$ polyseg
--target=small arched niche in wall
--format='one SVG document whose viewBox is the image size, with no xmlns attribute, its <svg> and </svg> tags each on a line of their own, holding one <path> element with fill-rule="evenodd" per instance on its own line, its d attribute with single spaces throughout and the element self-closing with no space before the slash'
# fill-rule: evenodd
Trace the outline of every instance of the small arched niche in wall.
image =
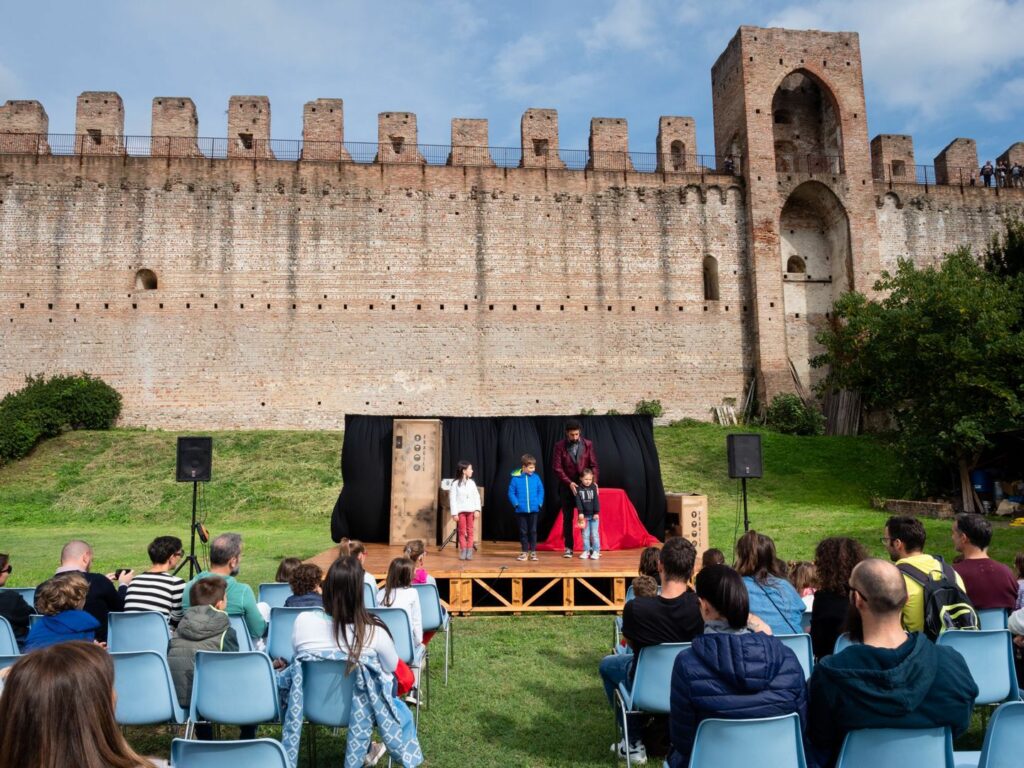
<svg viewBox="0 0 1024 768">
<path fill-rule="evenodd" d="M 720 294 L 719 290 L 718 267 L 717 259 L 709 255 L 704 258 L 703 263 L 703 276 L 704 298 L 707 301 L 718 301 Z"/>
<path fill-rule="evenodd" d="M 797 255 L 791 255 L 787 261 L 786 270 L 787 274 L 806 274 L 806 265 L 804 259 Z"/>
<path fill-rule="evenodd" d="M 136 272 L 134 284 L 136 290 L 156 290 L 158 286 L 158 281 L 156 273 L 149 269 L 141 269 Z"/>
</svg>

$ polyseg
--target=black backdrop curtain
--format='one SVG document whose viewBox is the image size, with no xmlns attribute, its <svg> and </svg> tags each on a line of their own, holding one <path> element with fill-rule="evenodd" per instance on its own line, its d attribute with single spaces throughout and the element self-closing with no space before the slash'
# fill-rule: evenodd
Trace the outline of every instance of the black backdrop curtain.
<svg viewBox="0 0 1024 768">
<path fill-rule="evenodd" d="M 537 472 L 545 482 L 545 502 L 539 526 L 541 537 L 548 533 L 558 512 L 558 485 L 550 466 L 555 443 L 564 437 L 565 417 L 538 417 L 489 417 L 443 418 L 442 477 L 453 477 L 457 461 L 464 459 L 474 464 L 474 481 L 484 488 L 483 537 L 487 540 L 518 540 L 517 528 L 507 494 L 510 473 L 520 467 L 520 457 L 527 452 L 538 458 Z M 332 515 L 331 534 L 335 543 L 345 536 L 369 542 L 388 542 L 389 532 L 392 424 L 395 417 L 352 415 L 346 417 L 341 462 L 343 486 Z M 583 437 L 593 440 L 598 458 L 600 486 L 623 488 L 637 510 L 640 519 L 649 532 L 661 539 L 665 525 L 665 497 L 651 418 L 646 416 L 580 416 Z"/>
</svg>

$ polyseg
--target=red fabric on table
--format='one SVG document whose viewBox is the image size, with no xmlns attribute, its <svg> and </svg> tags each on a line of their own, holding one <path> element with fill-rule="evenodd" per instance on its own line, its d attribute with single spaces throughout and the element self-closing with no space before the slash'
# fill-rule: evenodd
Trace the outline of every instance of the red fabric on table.
<svg viewBox="0 0 1024 768">
<path fill-rule="evenodd" d="M 626 494 L 622 489 L 600 487 L 599 492 L 600 507 L 599 527 L 601 550 L 615 550 L 639 548 L 657 544 L 659 540 L 647 532 L 640 520 L 637 511 Z M 560 511 L 546 540 L 538 543 L 538 550 L 549 551 L 556 551 L 565 549 L 562 531 L 562 515 Z M 574 551 L 582 553 L 582 531 L 574 524 Z"/>
</svg>

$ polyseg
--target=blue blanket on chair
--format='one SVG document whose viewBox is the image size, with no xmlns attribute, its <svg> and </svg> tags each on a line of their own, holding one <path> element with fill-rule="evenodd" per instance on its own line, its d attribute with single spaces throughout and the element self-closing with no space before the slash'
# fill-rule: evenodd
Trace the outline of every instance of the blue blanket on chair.
<svg viewBox="0 0 1024 768">
<path fill-rule="evenodd" d="M 368 751 L 374 725 L 393 759 L 406 768 L 415 768 L 424 762 L 412 714 L 404 703 L 392 696 L 391 684 L 384 681 L 383 671 L 375 654 L 371 653 L 358 663 L 354 672 L 355 677 L 351 716 L 348 728 L 344 768 L 360 768 Z M 282 742 L 292 768 L 297 765 L 303 722 L 303 680 L 302 661 L 335 660 L 347 661 L 348 655 L 340 650 L 297 654 L 292 663 L 278 674 L 278 687 L 287 692 L 282 732 Z"/>
</svg>

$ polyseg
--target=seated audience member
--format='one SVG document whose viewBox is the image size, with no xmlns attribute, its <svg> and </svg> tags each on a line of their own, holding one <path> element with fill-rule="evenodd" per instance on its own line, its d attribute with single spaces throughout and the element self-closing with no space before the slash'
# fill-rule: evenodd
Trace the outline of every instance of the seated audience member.
<svg viewBox="0 0 1024 768">
<path fill-rule="evenodd" d="M 1017 578 L 1018 588 L 1018 594 L 1014 610 L 1019 610 L 1024 607 L 1024 551 L 1016 553 L 1015 560 L 1015 573 Z"/>
<path fill-rule="evenodd" d="M 0 590 L 0 615 L 10 623 L 16 640 L 19 645 L 23 644 L 27 635 L 31 616 L 34 612 L 33 607 L 29 605 L 19 593 L 6 590 Z M 13 569 L 8 554 L 0 554 L 0 587 L 4 587 Z"/>
<path fill-rule="evenodd" d="M 182 595 L 186 582 L 173 573 L 184 556 L 182 540 L 173 536 L 162 536 L 153 540 L 147 549 L 152 565 L 149 570 L 135 577 L 127 587 L 124 604 L 124 611 L 157 611 L 167 615 L 172 626 L 177 624 L 182 614 Z"/>
<path fill-rule="evenodd" d="M 110 657 L 100 646 L 86 642 L 67 642 L 24 655 L 10 668 L 0 705 L 0 766 L 9 767 L 74 766 L 80 768 L 153 768 L 153 764 L 133 751 L 126 741 L 115 719 L 114 669 Z"/>
<path fill-rule="evenodd" d="M 301 559 L 294 557 L 286 557 L 280 562 L 275 575 L 275 582 L 280 583 L 290 583 L 291 576 L 294 572 L 296 568 L 302 564 Z"/>
<path fill-rule="evenodd" d="M 418 584 L 423 584 L 428 583 L 436 585 L 436 580 L 428 574 L 425 568 L 425 559 L 426 549 L 423 541 L 419 539 L 409 541 L 405 546 L 404 551 L 404 556 L 413 561 L 415 567 L 413 583 Z"/>
<path fill-rule="evenodd" d="M 393 559 L 389 567 L 385 587 L 379 590 L 377 596 L 378 605 L 382 607 L 395 607 L 402 608 L 409 617 L 412 630 L 414 643 L 418 646 L 423 644 L 422 612 L 418 594 L 412 586 L 413 582 L 414 566 L 413 561 L 408 558 L 402 557 Z"/>
<path fill-rule="evenodd" d="M 952 538 L 955 550 L 963 555 L 963 559 L 953 565 L 954 570 L 962 578 L 967 595 L 976 609 L 992 609 L 999 608 L 1011 611 L 1015 610 L 1018 594 L 1018 583 L 1013 571 L 1005 565 L 990 558 L 987 553 L 992 537 L 991 524 L 979 514 L 958 514 L 952 525 Z"/>
<path fill-rule="evenodd" d="M 702 556 L 702 569 L 714 565 L 725 564 L 725 557 L 721 550 L 716 548 L 712 548 L 705 551 Z"/>
<path fill-rule="evenodd" d="M 350 556 L 356 557 L 363 569 L 363 581 L 368 584 L 376 594 L 378 587 L 375 577 L 368 571 L 365 564 L 367 557 L 365 546 L 360 540 L 343 538 L 338 546 L 339 557 Z"/>
<path fill-rule="evenodd" d="M 660 547 L 649 546 L 644 548 L 641 552 L 638 568 L 638 574 L 650 576 L 661 586 L 661 577 L 659 568 L 660 556 Z"/>
<path fill-rule="evenodd" d="M 99 623 L 93 615 L 84 610 L 90 585 L 79 573 L 69 572 L 56 575 L 37 587 L 35 595 L 36 610 L 41 616 L 29 630 L 25 644 L 25 652 L 72 640 L 93 641 L 98 634 Z"/>
<path fill-rule="evenodd" d="M 633 579 L 632 585 L 634 597 L 655 597 L 658 593 L 658 583 L 651 577 L 647 575 L 639 575 Z"/>
<path fill-rule="evenodd" d="M 885 534 L 882 540 L 889 554 L 890 558 L 898 566 L 907 565 L 924 574 L 942 573 L 944 563 L 939 558 L 923 553 L 926 537 L 926 533 L 923 524 L 915 518 L 904 516 L 893 516 L 888 519 L 885 526 Z M 904 574 L 907 592 L 907 600 L 903 610 L 903 625 L 908 632 L 919 632 L 925 630 L 924 611 L 924 590 L 921 584 Z M 958 587 L 965 589 L 961 576 L 954 571 L 954 576 Z"/>
<path fill-rule="evenodd" d="M 896 567 L 880 559 L 866 559 L 854 567 L 850 579 L 851 596 L 850 635 L 857 643 L 815 665 L 810 682 L 807 739 L 819 765 L 832 765 L 847 733 L 855 729 L 897 727 L 904 729 L 950 727 L 955 738 L 967 730 L 978 689 L 962 656 L 954 649 L 932 643 L 922 632 L 906 633 L 901 622 L 907 595 L 906 582 Z M 913 764 L 912 756 L 908 754 L 908 765 Z"/>
<path fill-rule="evenodd" d="M 635 654 L 613 654 L 605 657 L 600 664 L 599 671 L 609 703 L 618 714 L 613 693 L 621 682 L 632 686 L 635 658 L 645 647 L 665 643 L 689 642 L 702 633 L 704 626 L 697 597 L 689 587 L 697 554 L 692 543 L 681 537 L 670 537 L 660 550 L 659 570 L 661 574 L 662 593 L 653 597 L 638 597 L 626 603 L 623 612 L 622 635 Z M 629 721 L 630 745 L 625 745 L 624 740 L 612 745 L 612 750 L 624 759 L 628 748 L 631 761 L 642 762 L 646 760 L 646 749 L 643 742 L 642 717 L 631 716 Z"/>
<path fill-rule="evenodd" d="M 190 594 L 191 586 L 201 579 L 211 576 L 219 576 L 227 582 L 227 598 L 226 611 L 228 615 L 242 616 L 251 637 L 260 638 L 266 633 L 267 623 L 259 610 L 252 587 L 235 579 L 239 572 L 243 548 L 242 537 L 236 533 L 224 533 L 211 540 L 209 554 L 210 570 L 201 572 L 187 585 L 183 597 L 183 610 L 190 607 Z"/>
<path fill-rule="evenodd" d="M 702 720 L 709 718 L 743 719 L 779 716 L 797 712 L 805 725 L 807 693 L 803 670 L 794 652 L 772 636 L 750 630 L 748 592 L 740 576 L 726 565 L 713 565 L 701 570 L 695 578 L 695 589 L 704 623 L 704 634 L 693 638 L 691 650 L 678 654 L 672 673 L 669 723 L 672 748 L 667 759 L 670 768 L 686 768 L 689 762 L 697 727 Z"/>
<path fill-rule="evenodd" d="M 197 651 L 238 652 L 240 647 L 236 632 L 231 626 L 226 612 L 228 583 L 219 576 L 208 576 L 193 582 L 188 593 L 190 606 L 184 613 L 175 635 L 170 641 L 167 658 L 179 703 L 187 709 L 191 700 L 195 667 L 195 659 Z M 196 736 L 202 740 L 210 740 L 214 737 L 211 724 L 196 724 Z M 256 726 L 241 726 L 241 739 L 255 738 Z"/>
<path fill-rule="evenodd" d="M 84 610 L 95 617 L 99 625 L 96 634 L 96 639 L 104 643 L 107 636 L 107 617 L 109 612 L 119 612 L 124 610 L 124 597 L 135 572 L 131 570 L 123 570 L 120 574 L 110 573 L 105 575 L 92 573 L 90 569 L 93 561 L 93 551 L 89 543 L 79 540 L 72 540 L 65 545 L 61 553 L 61 563 L 55 574 L 74 572 L 78 573 L 88 582 L 89 588 Z M 119 586 L 114 586 L 115 580 Z"/>
<path fill-rule="evenodd" d="M 815 552 L 815 562 L 818 584 L 812 611 L 810 631 L 814 657 L 821 659 L 831 654 L 840 635 L 844 631 L 850 606 L 849 580 L 853 568 L 867 557 L 867 552 L 857 540 L 846 537 L 830 537 L 819 542 Z"/>
<path fill-rule="evenodd" d="M 785 578 L 784 564 L 777 558 L 773 539 L 751 529 L 737 540 L 735 569 L 743 579 L 749 593 L 749 610 L 769 626 L 773 635 L 802 633 L 802 617 L 805 607 L 803 601 L 795 589 Z"/>
<path fill-rule="evenodd" d="M 789 581 L 797 591 L 804 603 L 804 611 L 812 611 L 817 584 L 815 565 L 811 562 L 805 561 L 796 561 L 791 564 L 789 570 Z"/>
<path fill-rule="evenodd" d="M 303 564 L 299 565 L 292 573 L 289 582 L 292 592 L 285 602 L 285 607 L 312 607 L 323 608 L 321 584 L 323 576 L 322 570 L 316 564 Z"/>
</svg>

